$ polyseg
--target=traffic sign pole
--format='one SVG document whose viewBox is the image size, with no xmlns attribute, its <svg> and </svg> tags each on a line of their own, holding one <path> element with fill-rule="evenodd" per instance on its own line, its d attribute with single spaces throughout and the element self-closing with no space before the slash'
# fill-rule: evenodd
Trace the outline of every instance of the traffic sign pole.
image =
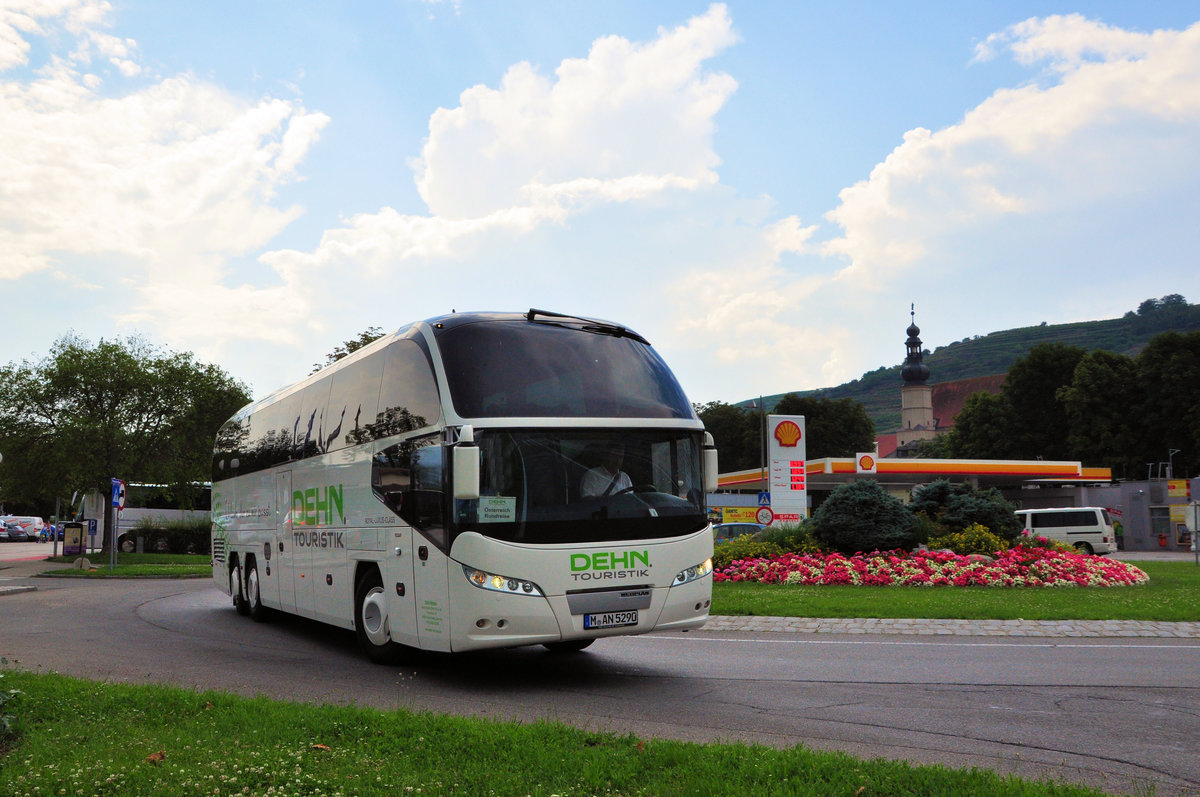
<svg viewBox="0 0 1200 797">
<path fill-rule="evenodd" d="M 117 558 L 117 544 L 119 533 L 119 525 L 120 511 L 124 508 L 126 497 L 126 486 L 124 481 L 115 477 L 111 478 L 112 486 L 112 497 L 111 504 L 114 509 L 114 518 L 110 546 L 110 571 L 115 570 Z"/>
</svg>

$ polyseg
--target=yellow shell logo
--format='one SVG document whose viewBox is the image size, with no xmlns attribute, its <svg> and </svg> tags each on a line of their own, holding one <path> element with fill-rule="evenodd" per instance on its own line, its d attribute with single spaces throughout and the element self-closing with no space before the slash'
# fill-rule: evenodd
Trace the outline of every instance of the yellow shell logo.
<svg viewBox="0 0 1200 797">
<path fill-rule="evenodd" d="M 785 421 L 777 426 L 774 433 L 774 436 L 781 446 L 790 447 L 796 446 L 801 437 L 801 431 L 798 425 L 792 421 Z"/>
<path fill-rule="evenodd" d="M 859 466 L 860 470 L 867 471 L 874 469 L 875 465 L 875 461 L 873 457 L 869 455 L 862 455 L 859 460 Z"/>
</svg>

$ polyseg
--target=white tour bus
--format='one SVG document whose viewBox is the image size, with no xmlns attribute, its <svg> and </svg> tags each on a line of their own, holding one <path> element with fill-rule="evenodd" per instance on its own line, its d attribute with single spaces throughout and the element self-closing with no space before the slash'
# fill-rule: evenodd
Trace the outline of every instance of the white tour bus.
<svg viewBox="0 0 1200 797">
<path fill-rule="evenodd" d="M 1087 554 L 1107 554 L 1117 550 L 1115 532 L 1107 510 L 1099 507 L 1058 507 L 1052 508 L 1019 510 L 1016 514 L 1023 524 L 1023 530 L 1031 534 L 1070 545 Z"/>
<path fill-rule="evenodd" d="M 275 609 L 354 629 L 362 647 L 374 661 L 392 660 L 409 648 L 445 651 L 542 644 L 555 651 L 581 650 L 599 637 L 702 626 L 711 603 L 713 541 L 704 498 L 717 485 L 716 451 L 675 378 L 647 341 L 632 331 L 608 322 L 534 310 L 524 313 L 457 313 L 413 324 L 370 344 L 303 380 L 242 409 L 221 427 L 214 445 L 212 574 L 239 612 L 260 621 Z"/>
</svg>

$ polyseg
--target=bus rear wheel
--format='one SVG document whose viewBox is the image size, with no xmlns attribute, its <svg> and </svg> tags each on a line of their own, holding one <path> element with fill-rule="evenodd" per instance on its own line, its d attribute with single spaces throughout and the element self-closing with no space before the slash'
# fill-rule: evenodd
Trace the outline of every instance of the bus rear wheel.
<svg viewBox="0 0 1200 797">
<path fill-rule="evenodd" d="M 230 586 L 233 606 L 239 615 L 245 616 L 250 613 L 250 605 L 245 595 L 245 591 L 243 585 L 241 566 L 235 561 L 229 572 Z"/>
<path fill-rule="evenodd" d="M 355 592 L 355 603 L 356 607 L 355 626 L 359 646 L 372 662 L 384 664 L 395 663 L 402 659 L 406 651 L 405 647 L 391 640 L 387 603 L 387 597 L 382 585 L 382 579 L 376 570 L 372 569 L 363 573 L 358 580 Z"/>
<path fill-rule="evenodd" d="M 245 591 L 249 617 L 257 622 L 265 622 L 268 618 L 269 610 L 262 603 L 259 577 L 255 560 L 251 559 L 248 564 L 245 580 Z"/>
</svg>

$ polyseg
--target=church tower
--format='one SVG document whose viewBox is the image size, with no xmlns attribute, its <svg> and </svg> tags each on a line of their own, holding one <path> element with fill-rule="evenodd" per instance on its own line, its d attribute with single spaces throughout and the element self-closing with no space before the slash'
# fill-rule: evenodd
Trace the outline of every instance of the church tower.
<svg viewBox="0 0 1200 797">
<path fill-rule="evenodd" d="M 915 455 L 915 447 L 919 442 L 937 437 L 937 419 L 933 417 L 932 388 L 928 383 L 930 375 L 929 368 L 923 363 L 922 342 L 919 336 L 920 330 L 915 323 L 915 304 L 910 311 L 912 322 L 907 330 L 908 337 L 906 343 L 907 355 L 901 374 L 904 384 L 901 390 L 901 428 L 897 434 L 897 457 L 910 457 Z"/>
</svg>

